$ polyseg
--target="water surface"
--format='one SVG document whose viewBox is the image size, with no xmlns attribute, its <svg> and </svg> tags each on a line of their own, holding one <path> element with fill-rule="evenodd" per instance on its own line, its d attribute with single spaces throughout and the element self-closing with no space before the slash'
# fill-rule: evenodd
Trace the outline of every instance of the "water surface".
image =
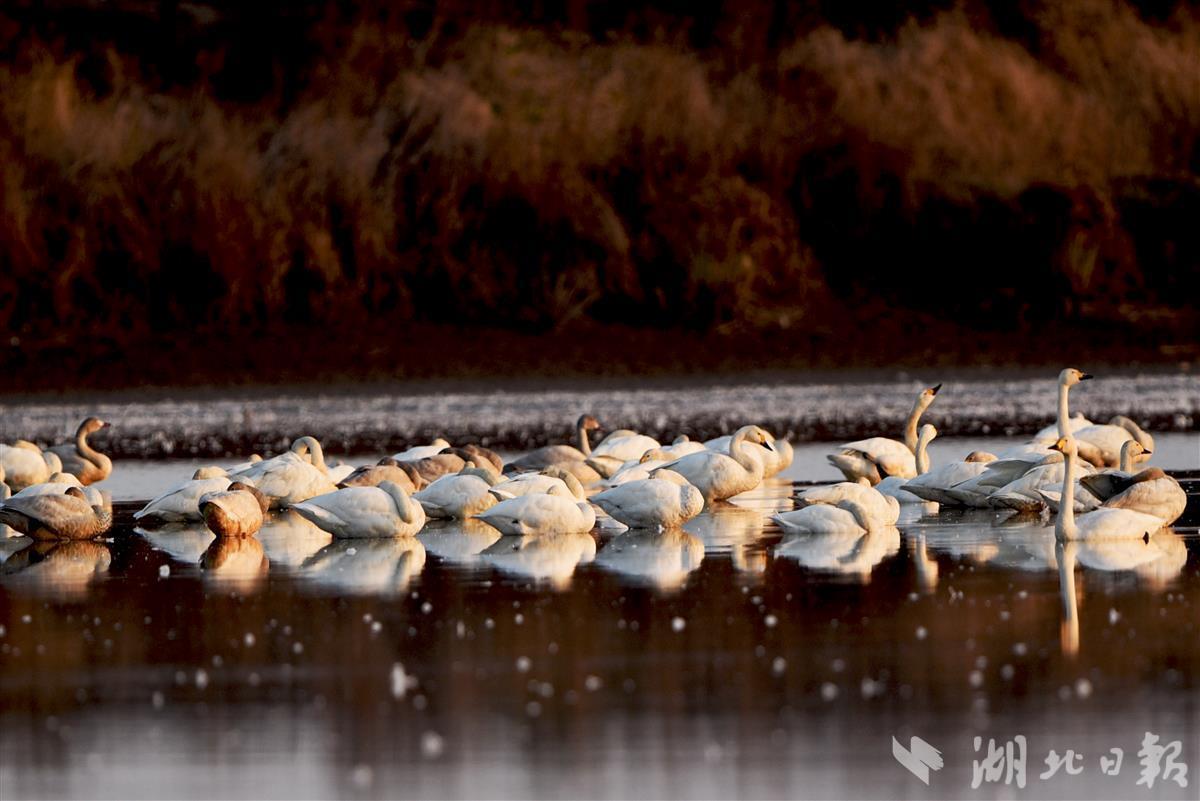
<svg viewBox="0 0 1200 801">
<path fill-rule="evenodd" d="M 590 535 L 503 539 L 486 525 L 431 525 L 414 540 L 337 542 L 290 514 L 278 515 L 255 539 L 219 544 L 202 528 L 137 533 L 127 524 L 128 503 L 109 541 L 30 549 L 11 539 L 0 547 L 0 797 L 398 797 L 1195 798 L 1200 776 L 1200 538 L 1195 495 L 1183 520 L 1144 543 L 1058 546 L 1046 521 L 907 507 L 898 529 L 856 538 L 784 539 L 766 514 L 791 507 L 792 479 L 831 479 L 816 448 L 803 448 L 790 474 L 690 522 L 683 533 L 624 533 L 609 519 Z M 973 738 L 1005 740 L 1027 737 L 1026 787 L 972 783 Z M 1146 731 L 1180 742 L 1190 785 L 1138 786 L 1138 749 Z M 118 498 L 144 497 L 186 475 L 194 464 L 125 463 L 109 483 Z M 907 744 L 916 734 L 943 751 L 946 766 L 923 785 L 892 758 L 892 736 Z M 1195 469 L 1196 436 L 1160 437 L 1159 465 Z M 1082 754 L 1083 773 L 1040 780 L 1049 750 Z M 1104 776 L 1097 760 L 1115 746 L 1125 750 L 1121 774 Z M 955 453 L 996 442 L 939 442 Z"/>
</svg>

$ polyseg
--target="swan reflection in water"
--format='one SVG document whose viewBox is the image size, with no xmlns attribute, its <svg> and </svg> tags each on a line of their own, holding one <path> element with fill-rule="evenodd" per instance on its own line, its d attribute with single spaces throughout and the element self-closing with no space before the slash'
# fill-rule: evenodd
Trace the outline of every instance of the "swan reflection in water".
<svg viewBox="0 0 1200 801">
<path fill-rule="evenodd" d="M 173 559 L 193 566 L 198 564 L 201 558 L 215 539 L 215 535 L 202 523 L 175 523 L 152 529 L 134 528 L 135 532 L 149 543 L 154 549 L 165 553 Z"/>
<path fill-rule="evenodd" d="M 870 582 L 872 570 L 884 560 L 899 553 L 900 544 L 900 532 L 895 526 L 888 526 L 875 529 L 862 534 L 850 531 L 815 535 L 803 534 L 790 536 L 778 544 L 775 551 L 777 557 L 794 560 L 809 569 L 846 576 L 866 583 Z"/>
<path fill-rule="evenodd" d="M 261 542 L 272 567 L 300 568 L 309 559 L 332 541 L 332 535 L 322 530 L 302 517 L 293 510 L 287 510 L 269 515 L 256 536 Z"/>
<path fill-rule="evenodd" d="M 1169 528 L 1164 527 L 1147 538 L 1105 538 L 1082 541 L 1057 541 L 1055 549 L 1063 616 L 1060 632 L 1062 652 L 1067 656 L 1077 656 L 1080 645 L 1079 616 L 1079 597 L 1076 585 L 1076 567 L 1080 566 L 1086 569 L 1084 576 L 1093 571 L 1097 574 L 1121 572 L 1131 572 L 1152 588 L 1159 590 L 1180 574 L 1188 558 L 1187 548 L 1182 538 Z"/>
<path fill-rule="evenodd" d="M 751 579 L 751 583 L 758 584 L 763 580 L 769 562 L 763 540 L 766 535 L 766 513 L 756 508 L 746 508 L 739 503 L 723 502 L 711 506 L 700 515 L 687 522 L 683 527 L 685 531 L 700 539 L 707 554 L 729 552 L 733 566 L 738 573 Z M 778 501 L 786 506 L 791 504 L 790 497 Z"/>
<path fill-rule="evenodd" d="M 247 592 L 257 588 L 264 582 L 269 569 L 269 563 L 261 543 L 255 537 L 215 537 L 200 558 L 199 565 L 206 581 L 216 583 L 226 588 Z"/>
<path fill-rule="evenodd" d="M 426 560 L 426 548 L 415 536 L 390 538 L 336 539 L 305 561 L 300 569 L 301 575 L 317 586 L 351 594 L 399 595 L 406 591 L 411 581 L 423 570 Z"/>
<path fill-rule="evenodd" d="M 597 565 L 621 576 L 624 582 L 637 585 L 648 585 L 663 591 L 680 589 L 690 573 L 698 568 L 704 557 L 704 544 L 699 538 L 680 529 L 669 529 L 664 531 L 631 530 L 610 540 L 599 552 L 595 560 Z"/>
<path fill-rule="evenodd" d="M 427 524 L 417 537 L 431 554 L 446 561 L 459 564 L 476 564 L 482 561 L 481 553 L 501 538 L 500 532 L 495 528 L 479 520 L 473 519 L 448 521 L 436 521 Z"/>
<path fill-rule="evenodd" d="M 28 544 L 13 554 L 0 565 L 0 577 L 4 584 L 15 584 L 60 601 L 80 600 L 84 598 L 93 582 L 107 574 L 111 563 L 111 554 L 107 545 L 102 542 L 85 540 L 67 541 L 35 541 L 25 538 L 18 538 Z"/>
<path fill-rule="evenodd" d="M 596 556 L 596 544 L 591 534 L 575 532 L 537 535 L 533 536 L 502 536 L 481 553 L 482 558 L 489 564 L 508 574 L 547 582 L 556 589 L 561 590 L 568 587 L 577 565 L 591 562 Z"/>
</svg>

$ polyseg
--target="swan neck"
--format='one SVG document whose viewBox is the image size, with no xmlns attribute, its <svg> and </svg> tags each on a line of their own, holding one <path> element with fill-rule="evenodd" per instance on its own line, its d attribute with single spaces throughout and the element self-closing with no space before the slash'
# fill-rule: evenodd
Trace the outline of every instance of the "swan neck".
<svg viewBox="0 0 1200 801">
<path fill-rule="evenodd" d="M 309 447 L 311 461 L 314 467 L 327 475 L 328 469 L 324 459 L 322 446 L 316 438 L 306 437 L 307 443 Z"/>
<path fill-rule="evenodd" d="M 749 472 L 754 473 L 756 466 L 760 471 L 763 465 L 748 451 L 745 439 L 748 433 L 748 429 L 742 429 L 735 433 L 730 442 L 729 449 L 730 456 L 741 466 Z"/>
<path fill-rule="evenodd" d="M 76 433 L 75 444 L 76 453 L 85 460 L 99 466 L 102 465 L 104 459 L 106 458 L 92 447 L 87 440 L 88 434 L 85 428 L 81 425 Z"/>
<path fill-rule="evenodd" d="M 904 441 L 909 450 L 915 454 L 917 453 L 918 445 L 918 427 L 919 421 L 926 407 L 924 395 L 918 397 L 911 410 L 907 420 L 904 435 Z"/>
<path fill-rule="evenodd" d="M 398 515 L 404 523 L 413 523 L 413 515 L 412 502 L 409 496 L 397 485 L 393 484 L 383 488 L 392 499 Z"/>
<path fill-rule="evenodd" d="M 1065 461 L 1063 485 L 1060 497 L 1060 505 L 1058 517 L 1056 523 L 1056 533 L 1059 539 L 1073 539 L 1076 533 L 1074 506 L 1074 481 L 1075 455 L 1071 450 L 1064 454 Z"/>
<path fill-rule="evenodd" d="M 581 425 L 578 429 L 579 450 L 587 457 L 590 457 L 592 453 L 587 428 Z"/>
<path fill-rule="evenodd" d="M 1061 438 L 1069 436 L 1069 415 L 1068 400 L 1069 386 L 1061 381 L 1058 386 L 1058 403 L 1057 420 L 1058 436 Z"/>
<path fill-rule="evenodd" d="M 927 451 L 928 441 L 919 441 L 916 456 L 916 467 L 918 475 L 923 475 L 929 471 L 930 467 L 930 463 Z"/>
<path fill-rule="evenodd" d="M 1126 473 L 1133 473 L 1133 460 L 1132 449 L 1134 440 L 1130 440 L 1123 444 L 1120 454 L 1119 470 Z"/>
</svg>

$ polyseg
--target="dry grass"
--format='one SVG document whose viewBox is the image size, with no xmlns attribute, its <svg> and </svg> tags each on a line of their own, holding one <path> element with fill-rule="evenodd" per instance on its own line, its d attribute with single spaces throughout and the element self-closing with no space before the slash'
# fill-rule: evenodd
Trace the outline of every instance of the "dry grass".
<svg viewBox="0 0 1200 801">
<path fill-rule="evenodd" d="M 0 327 L 37 337 L 139 337 L 174 328 L 252 328 L 266 321 L 331 322 L 365 314 L 440 322 L 559 325 L 584 317 L 663 325 L 770 327 L 825 323 L 832 313 L 825 278 L 833 270 L 855 270 L 869 289 L 874 268 L 815 253 L 795 211 L 831 173 L 856 175 L 855 207 L 864 219 L 913 219 L 933 199 L 970 210 L 983 197 L 1018 206 L 1028 189 L 1046 186 L 1064 194 L 1076 208 L 1046 273 L 1063 275 L 1085 301 L 1112 294 L 1118 276 L 1122 300 L 1141 268 L 1120 211 L 1122 186 L 1148 178 L 1193 183 L 1200 115 L 1200 21 L 1183 13 L 1166 25 L 1150 25 L 1120 3 L 1049 3 L 1037 13 L 1042 37 L 1036 54 L 949 13 L 903 27 L 892 40 L 866 43 L 827 27 L 808 31 L 764 62 L 733 72 L 708 53 L 618 38 L 607 42 L 481 23 L 452 38 L 438 31 L 413 41 L 385 22 L 358 21 L 341 32 L 342 45 L 317 57 L 307 84 L 295 100 L 236 105 L 217 101 L 206 83 L 161 94 L 148 87 L 133 56 L 109 48 L 105 93 L 91 92 L 75 57 L 31 41 L 0 73 Z M 901 206 L 878 188 L 891 179 L 901 187 Z"/>
</svg>

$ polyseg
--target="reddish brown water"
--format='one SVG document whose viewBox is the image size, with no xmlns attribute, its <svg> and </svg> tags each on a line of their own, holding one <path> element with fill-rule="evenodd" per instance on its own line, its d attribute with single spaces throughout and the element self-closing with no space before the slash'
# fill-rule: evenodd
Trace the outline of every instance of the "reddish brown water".
<svg viewBox="0 0 1200 801">
<path fill-rule="evenodd" d="M 688 535 L 618 535 L 614 528 L 527 543 L 501 540 L 487 527 L 430 527 L 415 541 L 338 542 L 285 515 L 254 539 L 217 550 L 204 530 L 142 535 L 119 525 L 110 541 L 17 551 L 12 540 L 0 550 L 0 797 L 398 797 L 1195 798 L 1200 782 L 1200 540 L 1196 499 L 1174 531 L 1118 548 L 1059 547 L 1041 522 L 1001 525 L 988 513 L 928 515 L 908 507 L 897 531 L 854 541 L 784 541 L 764 513 L 789 506 L 790 484 L 779 482 L 688 524 Z M 1027 737 L 1026 788 L 972 781 L 973 737 L 1008 739 Z M 1146 731 L 1180 744 L 1188 782 L 1139 786 L 1139 749 Z M 944 752 L 945 764 L 926 787 L 892 758 L 892 736 L 907 746 L 915 734 Z M 1049 750 L 1082 754 L 1083 773 L 1041 780 Z M 1125 751 L 1120 775 L 1102 775 L 1098 758 L 1116 746 Z"/>
</svg>

